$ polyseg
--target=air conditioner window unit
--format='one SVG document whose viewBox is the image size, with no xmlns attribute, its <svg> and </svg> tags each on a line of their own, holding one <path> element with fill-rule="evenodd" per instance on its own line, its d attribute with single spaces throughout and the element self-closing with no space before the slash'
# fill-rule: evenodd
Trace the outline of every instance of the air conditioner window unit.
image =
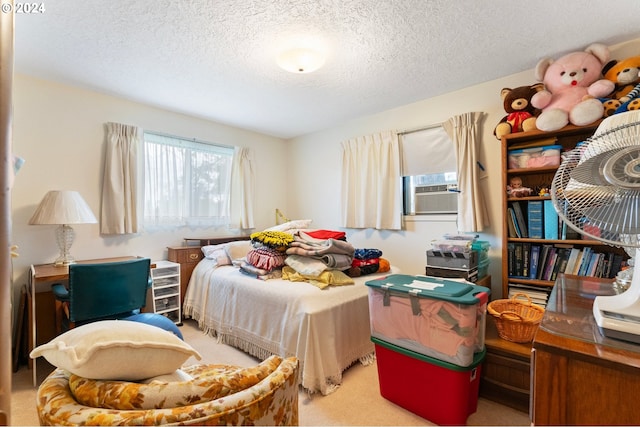
<svg viewBox="0 0 640 427">
<path fill-rule="evenodd" d="M 456 184 L 437 184 L 438 185 L 415 186 L 413 194 L 413 206 L 415 210 L 415 214 L 432 214 L 457 213 L 457 205 L 458 193 Z"/>
</svg>

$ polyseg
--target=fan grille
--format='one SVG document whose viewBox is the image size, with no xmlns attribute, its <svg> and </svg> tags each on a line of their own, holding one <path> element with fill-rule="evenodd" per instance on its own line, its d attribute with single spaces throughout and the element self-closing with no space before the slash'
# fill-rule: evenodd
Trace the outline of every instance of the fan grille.
<svg viewBox="0 0 640 427">
<path fill-rule="evenodd" d="M 551 195 L 555 209 L 568 226 L 589 237 L 615 246 L 640 247 L 640 122 L 619 126 L 595 135 L 563 156 L 563 160 L 554 177 L 551 188 Z"/>
</svg>

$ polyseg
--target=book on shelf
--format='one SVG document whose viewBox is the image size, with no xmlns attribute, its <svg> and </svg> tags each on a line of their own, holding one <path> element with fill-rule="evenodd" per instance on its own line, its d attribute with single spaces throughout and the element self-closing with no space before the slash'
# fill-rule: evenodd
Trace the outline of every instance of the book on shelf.
<svg viewBox="0 0 640 427">
<path fill-rule="evenodd" d="M 515 214 L 516 220 L 516 225 L 520 232 L 520 237 L 525 238 L 529 237 L 527 224 L 524 213 L 521 203 L 516 201 L 517 202 L 512 202 L 512 206 Z"/>
<path fill-rule="evenodd" d="M 542 200 L 533 200 L 528 202 L 527 212 L 528 218 L 528 230 L 530 238 L 538 239 L 542 239 L 544 235 L 543 232 L 543 204 Z"/>
<path fill-rule="evenodd" d="M 508 229 L 508 233 L 509 237 L 515 238 L 520 237 L 518 229 L 516 227 L 516 220 L 514 211 L 510 206 L 508 209 L 507 221 Z"/>
<path fill-rule="evenodd" d="M 549 250 L 547 257 L 545 261 L 545 266 L 544 271 L 542 276 L 542 280 L 551 280 L 551 276 L 554 268 L 557 257 L 557 248 L 552 246 Z"/>
<path fill-rule="evenodd" d="M 544 200 L 543 204 L 544 226 L 544 238 L 551 240 L 558 240 L 559 238 L 558 230 L 559 222 L 559 218 L 557 213 L 553 205 L 553 200 Z"/>
<path fill-rule="evenodd" d="M 534 280 L 537 276 L 541 246 L 536 244 L 531 246 L 530 257 L 531 257 L 530 261 L 529 278 Z"/>
<path fill-rule="evenodd" d="M 523 257 L 522 268 L 521 276 L 525 278 L 529 277 L 530 263 L 531 253 L 530 255 L 531 247 L 531 243 L 527 242 L 523 242 L 522 245 L 522 253 Z"/>
<path fill-rule="evenodd" d="M 536 275 L 536 279 L 541 280 L 545 280 L 543 279 L 547 264 L 547 262 L 550 250 L 553 246 L 549 244 L 544 244 L 541 246 L 541 250 L 538 262 L 538 267 Z"/>
<path fill-rule="evenodd" d="M 564 272 L 568 274 L 573 274 L 574 268 L 579 257 L 581 253 L 581 249 L 573 247 L 570 251 L 570 252 Z"/>
<path fill-rule="evenodd" d="M 558 274 L 565 272 L 571 250 L 571 248 L 567 247 L 559 247 L 557 250 L 557 257 L 549 280 L 554 281 L 556 280 Z"/>
<path fill-rule="evenodd" d="M 515 255 L 514 257 L 515 251 L 515 243 L 513 242 L 508 242 L 507 245 L 508 268 L 508 275 L 510 276 L 514 276 L 515 274 L 515 259 L 514 261 Z"/>
<path fill-rule="evenodd" d="M 591 259 L 591 254 L 592 250 L 590 247 L 587 246 L 582 249 L 583 254 L 579 268 L 576 275 L 585 276 Z"/>
<path fill-rule="evenodd" d="M 522 277 L 523 275 L 523 247 L 522 243 L 518 242 L 519 243 L 516 243 L 514 248 L 515 250 L 515 256 L 514 260 L 515 262 L 514 271 L 514 275 L 518 277 Z"/>
<path fill-rule="evenodd" d="M 530 298 L 532 303 L 539 305 L 543 307 L 546 307 L 550 292 L 550 288 L 548 289 L 531 285 L 520 284 L 516 283 L 508 283 L 508 298 L 512 298 L 518 294 L 526 294 Z"/>
</svg>

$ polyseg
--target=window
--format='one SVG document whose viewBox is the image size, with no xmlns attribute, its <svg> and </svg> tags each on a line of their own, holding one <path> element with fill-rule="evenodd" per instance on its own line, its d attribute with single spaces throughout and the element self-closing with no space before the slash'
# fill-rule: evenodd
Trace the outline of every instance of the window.
<svg viewBox="0 0 640 427">
<path fill-rule="evenodd" d="M 216 226 L 229 224 L 230 214 L 230 195 L 233 148 L 174 137 L 145 132 L 142 157 L 144 174 L 143 193 L 143 216 L 145 226 Z"/>
<path fill-rule="evenodd" d="M 404 215 L 417 215 L 457 213 L 457 170 L 455 152 L 453 143 L 442 126 L 436 126 L 400 134 L 402 159 Z"/>
</svg>

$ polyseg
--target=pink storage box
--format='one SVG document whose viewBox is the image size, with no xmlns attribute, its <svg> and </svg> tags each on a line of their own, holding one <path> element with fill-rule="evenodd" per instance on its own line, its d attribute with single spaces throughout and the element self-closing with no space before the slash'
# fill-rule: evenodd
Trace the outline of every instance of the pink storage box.
<svg viewBox="0 0 640 427">
<path fill-rule="evenodd" d="M 560 157 L 562 146 L 560 145 L 552 145 L 550 146 L 546 146 L 515 150 L 510 150 L 508 153 L 508 169 L 518 169 L 544 167 L 556 166 L 560 165 Z"/>
<path fill-rule="evenodd" d="M 474 353 L 484 350 L 486 310 L 490 291 L 485 287 L 474 285 L 466 281 L 427 276 L 415 276 L 399 274 L 394 274 L 381 278 L 367 281 L 371 330 L 371 336 L 421 354 L 463 367 L 471 365 L 474 360 Z"/>
</svg>

